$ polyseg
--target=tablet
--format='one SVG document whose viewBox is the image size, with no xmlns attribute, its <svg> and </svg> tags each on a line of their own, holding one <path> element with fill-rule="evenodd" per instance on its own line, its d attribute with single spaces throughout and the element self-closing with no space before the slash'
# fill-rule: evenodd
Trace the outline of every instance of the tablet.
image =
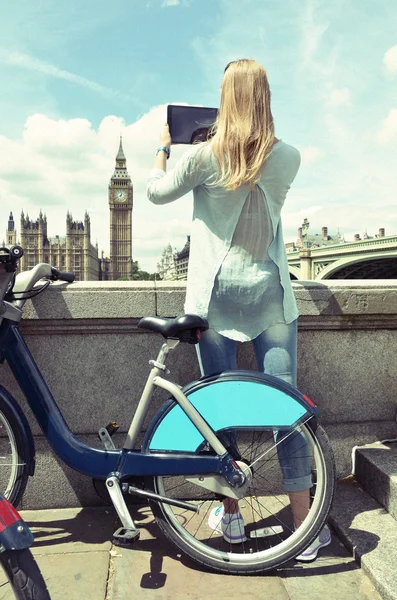
<svg viewBox="0 0 397 600">
<path fill-rule="evenodd" d="M 172 142 L 174 144 L 190 144 L 207 140 L 208 132 L 216 120 L 217 114 L 217 108 L 212 108 L 181 105 L 172 105 L 167 106 L 167 122 L 169 126 Z"/>
</svg>

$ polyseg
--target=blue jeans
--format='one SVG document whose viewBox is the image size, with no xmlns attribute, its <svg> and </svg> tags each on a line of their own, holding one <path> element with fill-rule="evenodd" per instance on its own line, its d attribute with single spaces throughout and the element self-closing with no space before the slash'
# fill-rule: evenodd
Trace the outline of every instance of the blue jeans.
<svg viewBox="0 0 397 600">
<path fill-rule="evenodd" d="M 258 370 L 277 377 L 296 387 L 297 369 L 297 320 L 290 324 L 278 323 L 269 328 L 253 340 L 254 349 L 258 366 Z M 304 491 L 312 486 L 310 456 L 308 445 L 305 436 L 297 429 L 284 440 L 281 439 L 289 433 L 285 430 L 280 430 L 275 433 L 279 463 L 282 471 L 284 492 Z M 200 342 L 196 347 L 200 367 L 202 375 L 209 375 L 237 368 L 237 342 L 223 336 L 211 328 L 201 334 Z"/>
</svg>

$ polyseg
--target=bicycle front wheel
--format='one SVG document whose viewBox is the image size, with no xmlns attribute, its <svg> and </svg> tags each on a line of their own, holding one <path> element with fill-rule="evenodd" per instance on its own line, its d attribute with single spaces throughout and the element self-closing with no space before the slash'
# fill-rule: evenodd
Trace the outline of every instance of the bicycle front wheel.
<svg viewBox="0 0 397 600">
<path fill-rule="evenodd" d="M 29 475 L 28 474 L 27 458 L 23 438 L 23 432 L 14 415 L 5 402 L 0 399 L 0 493 L 16 507 L 20 501 L 26 488 Z"/>
<path fill-rule="evenodd" d="M 8 550 L 0 553 L 0 562 L 9 581 L 0 587 L 1 592 L 11 587 L 17 600 L 50 600 L 50 596 L 47 589 L 45 582 L 38 566 L 30 550 L 26 549 L 23 550 Z M 10 588 L 8 595 L 0 596 L 6 598 L 12 598 L 12 593 Z"/>
<path fill-rule="evenodd" d="M 275 431 L 261 428 L 240 428 L 227 432 L 236 457 L 251 468 L 252 479 L 244 497 L 239 500 L 239 509 L 244 520 L 246 540 L 238 544 L 227 542 L 220 531 L 215 530 L 208 524 L 209 517 L 214 508 L 222 505 L 222 498 L 213 493 L 194 485 L 183 476 L 158 476 L 153 478 L 152 485 L 155 492 L 164 496 L 187 500 L 194 503 L 200 510 L 196 513 L 162 503 L 153 502 L 152 507 L 159 526 L 172 543 L 198 563 L 215 571 L 236 574 L 254 574 L 273 569 L 297 556 L 313 541 L 323 526 L 330 510 L 334 489 L 335 472 L 333 455 L 327 436 L 314 417 L 282 434 L 284 446 L 289 443 L 296 450 L 294 438 L 299 437 L 310 464 L 312 484 L 309 492 L 305 491 L 301 497 L 304 504 L 310 495 L 310 509 L 301 526 L 295 529 L 292 515 L 291 498 L 295 504 L 299 503 L 299 493 L 287 494 L 283 488 Z M 201 453 L 212 450 L 204 445 L 196 450 Z"/>
</svg>

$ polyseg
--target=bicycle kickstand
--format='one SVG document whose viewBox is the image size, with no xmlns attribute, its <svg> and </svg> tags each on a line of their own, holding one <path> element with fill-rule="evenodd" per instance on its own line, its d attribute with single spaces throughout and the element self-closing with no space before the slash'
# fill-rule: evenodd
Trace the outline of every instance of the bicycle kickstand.
<svg viewBox="0 0 397 600">
<path fill-rule="evenodd" d="M 106 481 L 106 486 L 111 500 L 123 526 L 114 532 L 113 537 L 113 543 L 118 546 L 129 547 L 139 540 L 140 532 L 136 527 L 134 522 L 127 508 L 120 486 L 118 477 L 114 474 L 110 474 Z"/>
</svg>

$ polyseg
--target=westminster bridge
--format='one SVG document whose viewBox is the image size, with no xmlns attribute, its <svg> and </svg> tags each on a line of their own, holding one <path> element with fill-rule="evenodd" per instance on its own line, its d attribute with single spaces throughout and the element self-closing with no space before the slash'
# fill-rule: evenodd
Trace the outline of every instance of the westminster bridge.
<svg viewBox="0 0 397 600">
<path fill-rule="evenodd" d="M 351 279 L 397 279 L 397 235 L 372 238 L 345 243 L 309 248 L 304 247 L 287 253 L 289 270 L 291 279 L 302 280 Z"/>
</svg>

